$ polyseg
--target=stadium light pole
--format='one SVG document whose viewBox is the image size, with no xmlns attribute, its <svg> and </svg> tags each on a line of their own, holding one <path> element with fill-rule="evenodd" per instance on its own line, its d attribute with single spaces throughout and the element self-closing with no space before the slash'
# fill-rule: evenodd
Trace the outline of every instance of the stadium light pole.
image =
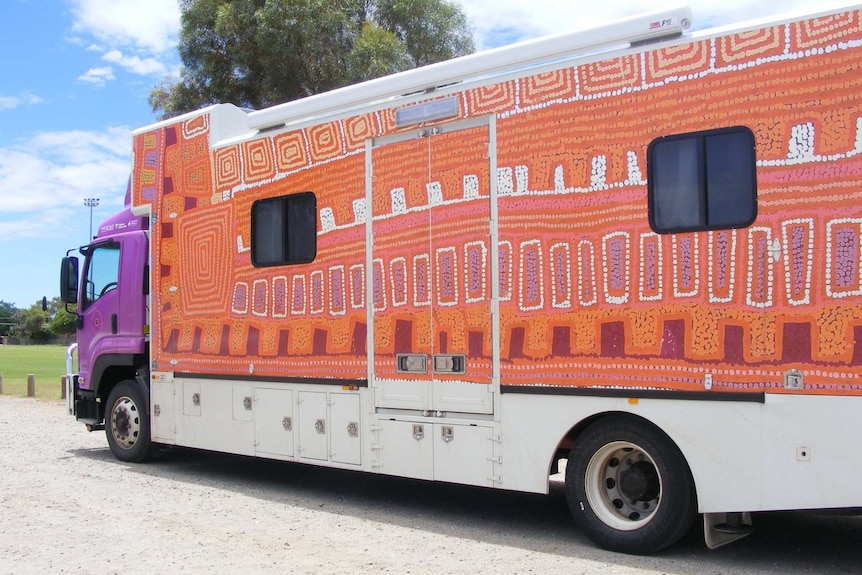
<svg viewBox="0 0 862 575">
<path fill-rule="evenodd" d="M 84 205 L 89 208 L 90 212 L 89 234 L 88 241 L 93 238 L 92 229 L 92 220 L 93 208 L 99 206 L 100 198 L 84 198 Z"/>
</svg>

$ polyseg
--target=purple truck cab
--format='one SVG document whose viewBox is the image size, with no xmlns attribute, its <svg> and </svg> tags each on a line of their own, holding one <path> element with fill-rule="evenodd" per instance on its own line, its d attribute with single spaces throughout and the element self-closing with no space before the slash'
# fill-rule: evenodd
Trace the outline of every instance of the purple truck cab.
<svg viewBox="0 0 862 575">
<path fill-rule="evenodd" d="M 148 378 L 149 332 L 148 317 L 149 283 L 149 219 L 133 215 L 127 204 L 126 208 L 99 225 L 98 233 L 90 244 L 79 249 L 83 259 L 70 255 L 63 259 L 61 269 L 61 299 L 67 304 L 77 304 L 77 343 L 78 373 L 70 373 L 70 407 L 77 419 L 87 424 L 88 429 L 102 429 L 105 424 L 106 411 L 110 410 L 109 399 L 116 388 L 137 388 L 137 394 L 138 403 L 132 411 L 148 407 Z M 137 437 L 145 430 L 132 427 L 128 432 L 136 437 L 129 447 L 138 442 Z M 129 406 L 120 401 L 120 408 Z"/>
</svg>

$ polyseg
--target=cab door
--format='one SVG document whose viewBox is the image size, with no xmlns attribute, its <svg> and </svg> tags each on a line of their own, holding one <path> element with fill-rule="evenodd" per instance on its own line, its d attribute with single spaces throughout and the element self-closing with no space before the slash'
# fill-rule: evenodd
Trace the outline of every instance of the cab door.
<svg viewBox="0 0 862 575">
<path fill-rule="evenodd" d="M 111 354 L 135 355 L 145 353 L 145 333 L 148 279 L 147 274 L 148 242 L 147 233 L 133 232 L 96 242 L 83 250 L 86 259 L 79 292 L 79 302 L 81 321 L 77 336 L 79 348 L 79 386 L 84 389 L 92 389 L 91 377 L 99 375 L 93 372 L 97 358 Z"/>
<path fill-rule="evenodd" d="M 93 244 L 84 250 L 86 261 L 79 292 L 80 322 L 77 337 L 78 342 L 79 384 L 82 389 L 93 389 L 90 378 L 95 361 L 99 356 L 116 353 L 116 335 L 118 328 L 120 299 L 119 294 L 119 273 L 121 246 L 120 241 L 108 240 Z"/>
<path fill-rule="evenodd" d="M 488 118 L 418 129 L 376 140 L 368 147 L 370 170 L 371 237 L 369 243 L 369 302 L 373 317 L 373 379 L 375 407 L 405 409 L 429 412 L 492 413 L 495 352 L 492 297 L 494 256 L 491 221 L 493 152 Z"/>
</svg>

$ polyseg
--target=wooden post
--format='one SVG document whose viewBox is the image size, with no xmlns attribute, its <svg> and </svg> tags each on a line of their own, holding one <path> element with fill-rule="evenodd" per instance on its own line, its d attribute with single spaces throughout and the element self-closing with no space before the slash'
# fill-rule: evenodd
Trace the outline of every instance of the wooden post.
<svg viewBox="0 0 862 575">
<path fill-rule="evenodd" d="M 35 392 L 35 374 L 28 374 L 27 379 L 27 397 L 35 397 L 36 393 Z"/>
<path fill-rule="evenodd" d="M 61 377 L 61 399 L 66 399 L 67 395 L 66 391 L 67 383 L 67 375 L 66 377 L 65 375 Z"/>
</svg>

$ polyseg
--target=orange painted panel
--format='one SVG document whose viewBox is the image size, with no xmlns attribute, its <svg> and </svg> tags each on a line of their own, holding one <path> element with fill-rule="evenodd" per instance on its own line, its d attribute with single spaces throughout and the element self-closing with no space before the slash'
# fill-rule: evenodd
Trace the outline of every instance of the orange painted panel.
<svg viewBox="0 0 862 575">
<path fill-rule="evenodd" d="M 497 114 L 497 173 L 489 175 L 463 159 L 468 140 L 454 140 L 436 152 L 432 181 L 417 178 L 419 153 L 383 154 L 375 165 L 375 184 L 387 188 L 366 204 L 364 147 L 366 139 L 396 132 L 393 108 L 208 151 L 208 116 L 135 137 L 134 204 L 152 203 L 158 216 L 154 231 L 153 355 L 164 369 L 284 376 L 365 378 L 366 374 L 366 298 L 391 312 L 375 326 L 375 347 L 383 353 L 444 346 L 486 357 L 490 352 L 490 321 L 485 309 L 472 310 L 496 282 L 500 295 L 502 384 L 704 390 L 704 374 L 712 375 L 712 391 L 783 391 L 783 374 L 791 368 L 805 372 L 806 393 L 862 395 L 862 47 L 859 12 L 648 51 L 459 92 L 465 117 Z M 736 125 L 749 126 L 756 136 L 758 218 L 750 228 L 672 235 L 655 235 L 647 221 L 647 146 L 656 137 Z M 250 209 L 256 199 L 313 190 L 318 200 L 318 258 L 309 265 L 254 269 L 250 262 Z M 489 194 L 492 177 L 497 179 L 499 246 L 490 246 L 487 229 L 469 218 L 476 196 Z M 371 264 L 372 285 L 366 285 L 366 218 L 389 242 Z M 440 205 L 443 219 L 434 229 L 433 250 L 428 247 L 427 228 L 417 223 L 430 204 Z M 433 332 L 431 317 L 413 311 L 437 302 L 446 337 Z M 495 257 L 500 277 L 484 274 Z"/>
</svg>

